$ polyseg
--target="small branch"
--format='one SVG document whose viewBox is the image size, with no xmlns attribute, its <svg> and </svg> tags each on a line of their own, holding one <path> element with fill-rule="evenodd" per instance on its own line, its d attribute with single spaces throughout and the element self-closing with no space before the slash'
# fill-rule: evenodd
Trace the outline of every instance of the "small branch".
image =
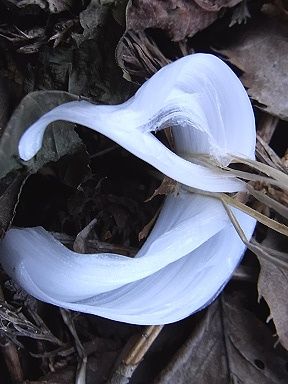
<svg viewBox="0 0 288 384">
<path fill-rule="evenodd" d="M 75 252 L 82 253 L 86 253 L 86 242 L 88 237 L 90 233 L 97 223 L 97 219 L 93 219 L 85 228 L 80 231 L 76 237 L 76 238 L 73 245 L 73 249 Z"/>
<path fill-rule="evenodd" d="M 65 323 L 74 339 L 75 345 L 79 358 L 76 375 L 75 384 L 85 384 L 86 382 L 87 355 L 86 352 L 78 336 L 71 314 L 71 312 L 62 308 L 60 308 L 60 312 L 62 316 L 64 323 Z"/>
<path fill-rule="evenodd" d="M 117 144 L 114 145 L 101 151 L 97 152 L 94 154 L 90 155 L 90 159 L 91 159 L 95 158 L 100 157 L 109 153 L 115 150 L 120 149 L 122 148 Z"/>
<path fill-rule="evenodd" d="M 250 216 L 254 218 L 263 224 L 277 232 L 282 234 L 288 237 L 288 227 L 285 225 L 268 217 L 248 206 L 235 199 L 234 198 L 224 194 L 220 194 L 219 198 L 222 203 L 227 203 L 225 204 L 230 205 L 244 212 Z"/>
<path fill-rule="evenodd" d="M 254 196 L 258 201 L 262 203 L 266 206 L 273 209 L 276 212 L 283 217 L 287 219 L 288 219 L 288 207 L 284 205 L 278 201 L 270 197 L 264 192 L 256 190 L 253 185 L 249 184 L 247 184 L 247 188 L 250 194 Z"/>
<path fill-rule="evenodd" d="M 131 347 L 130 344 L 131 340 L 126 346 L 117 363 L 116 364 L 116 368 L 107 384 L 128 384 L 134 372 L 157 337 L 161 331 L 164 325 L 155 325 L 146 327 L 144 331 L 133 344 Z"/>
<path fill-rule="evenodd" d="M 275 131 L 279 121 L 279 118 L 263 112 L 262 115 L 260 122 L 258 126 L 258 134 L 262 139 L 264 141 L 269 144 Z"/>
<path fill-rule="evenodd" d="M 98 253 L 105 252 L 115 253 L 130 257 L 134 257 L 137 253 L 138 249 L 131 247 L 120 245 L 111 244 L 109 243 L 100 241 L 96 239 L 86 239 L 85 244 L 85 253 Z M 70 249 L 73 249 L 75 252 L 74 243 L 74 237 L 70 236 L 63 233 L 54 232 L 50 232 L 55 238 Z M 83 253 L 84 252 L 76 251 L 79 253 Z"/>
<path fill-rule="evenodd" d="M 18 351 L 15 345 L 7 336 L 2 336 L 4 337 L 0 337 L 0 348 L 7 368 L 9 372 L 10 378 L 13 384 L 14 383 L 22 383 L 24 379 L 24 376 L 22 368 L 19 357 Z M 3 292 L 1 286 L 0 287 L 0 296 L 1 300 L 5 300 Z"/>
<path fill-rule="evenodd" d="M 237 219 L 229 206 L 224 200 L 221 200 L 226 211 L 235 229 L 242 241 L 246 246 L 250 250 L 257 256 L 267 260 L 282 268 L 288 268 L 288 260 L 284 254 L 284 258 L 280 258 L 279 255 L 275 255 L 274 251 L 270 249 L 270 252 L 267 252 L 267 249 L 263 248 L 261 245 L 254 241 L 250 242 L 247 238 Z"/>
<path fill-rule="evenodd" d="M 243 265 L 239 265 L 235 271 L 234 272 L 232 278 L 234 280 L 244 282 L 255 283 L 257 280 L 257 270 L 249 266 Z"/>
<path fill-rule="evenodd" d="M 14 383 L 22 383 L 24 379 L 24 376 L 19 357 L 18 351 L 14 343 L 7 338 L 8 337 L 2 337 L 4 338 L 0 338 L 1 352 L 10 375 L 11 382 Z"/>
</svg>

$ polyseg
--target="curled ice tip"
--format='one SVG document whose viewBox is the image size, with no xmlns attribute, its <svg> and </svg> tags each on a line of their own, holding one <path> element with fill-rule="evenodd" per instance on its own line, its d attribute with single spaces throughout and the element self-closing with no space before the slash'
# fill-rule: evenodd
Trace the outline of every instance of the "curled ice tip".
<svg viewBox="0 0 288 384">
<path fill-rule="evenodd" d="M 181 187 L 178 196 L 168 196 L 152 231 L 134 259 L 110 253 L 86 255 L 80 255 L 65 248 L 42 228 L 11 229 L 0 244 L 0 260 L 5 270 L 30 294 L 43 301 L 70 309 L 80 311 L 134 324 L 164 324 L 179 320 L 202 308 L 214 299 L 227 282 L 241 258 L 245 248 L 233 227 L 221 203 L 216 199 L 199 194 L 186 192 Z M 47 125 L 56 120 L 64 120 L 81 124 L 105 135 L 167 175 L 183 184 L 202 190 L 217 192 L 231 192 L 243 189 L 243 183 L 223 172 L 218 172 L 184 159 L 180 154 L 191 154 L 191 158 L 203 153 L 224 162 L 232 155 L 254 158 L 255 130 L 253 111 L 248 97 L 239 80 L 226 64 L 214 56 L 203 54 L 194 54 L 178 60 L 164 67 L 142 86 L 134 96 L 124 104 L 113 106 L 94 105 L 84 101 L 66 103 L 45 114 L 24 133 L 19 144 L 19 153 L 22 159 L 27 160 L 34 156 L 42 145 L 43 135 Z M 176 148 L 176 154 L 165 147 L 151 132 L 171 126 Z M 256 221 L 236 209 L 232 209 L 247 238 L 251 237 Z"/>
<path fill-rule="evenodd" d="M 63 120 L 80 124 L 107 136 L 138 157 L 149 163 L 166 175 L 181 183 L 195 188 L 213 192 L 236 192 L 244 189 L 243 184 L 229 173 L 220 172 L 186 160 L 166 148 L 151 132 L 168 126 L 172 127 L 177 153 L 208 154 L 218 160 L 225 159 L 231 154 L 253 158 L 256 138 L 253 112 L 248 96 L 240 81 L 227 65 L 213 55 L 195 54 L 180 59 L 164 67 L 147 81 L 130 100 L 120 105 L 112 106 L 95 105 L 84 101 L 75 101 L 60 105 L 44 115 L 25 132 L 19 143 L 19 155 L 25 161 L 34 156 L 40 148 L 47 125 L 56 120 Z"/>
</svg>

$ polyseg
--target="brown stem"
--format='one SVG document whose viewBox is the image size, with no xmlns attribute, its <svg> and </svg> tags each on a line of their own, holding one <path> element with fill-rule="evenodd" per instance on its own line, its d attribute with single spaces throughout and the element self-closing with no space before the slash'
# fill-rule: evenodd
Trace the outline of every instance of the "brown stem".
<svg viewBox="0 0 288 384">
<path fill-rule="evenodd" d="M 137 341 L 129 340 L 116 363 L 116 368 L 114 365 L 114 370 L 110 379 L 107 384 L 128 384 L 134 372 L 157 337 L 161 331 L 164 326 L 162 325 L 154 325 L 146 327 L 141 335 L 137 337 Z"/>
</svg>

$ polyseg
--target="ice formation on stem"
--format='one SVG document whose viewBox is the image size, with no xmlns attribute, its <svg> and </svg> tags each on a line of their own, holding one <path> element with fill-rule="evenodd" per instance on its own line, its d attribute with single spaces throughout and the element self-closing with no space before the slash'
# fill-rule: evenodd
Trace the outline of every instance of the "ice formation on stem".
<svg viewBox="0 0 288 384">
<path fill-rule="evenodd" d="M 0 246 L 0 259 L 5 270 L 28 292 L 40 300 L 70 309 L 93 314 L 120 321 L 137 324 L 163 324 L 177 321 L 202 308 L 214 299 L 226 283 L 240 260 L 245 248 L 232 225 L 222 204 L 215 198 L 185 191 L 180 187 L 179 195 L 167 197 L 158 219 L 146 241 L 134 259 L 110 253 L 80 255 L 67 249 L 42 228 L 10 229 Z M 83 101 L 66 103 L 45 114 L 24 133 L 19 144 L 20 157 L 25 160 L 32 158 L 41 147 L 44 132 L 48 124 L 56 120 L 64 120 L 81 124 L 105 135 L 175 180 L 190 187 L 212 192 L 236 192 L 244 189 L 245 185 L 231 174 L 188 161 L 189 153 L 197 161 L 197 154 L 209 155 L 217 163 L 227 166 L 232 155 L 253 159 L 255 147 L 255 128 L 253 111 L 246 92 L 238 79 L 228 66 L 215 56 L 204 54 L 194 54 L 180 59 L 164 67 L 145 83 L 131 99 L 121 105 L 111 106 L 96 105 Z M 151 132 L 168 126 L 172 128 L 176 154 L 165 147 Z M 240 211 L 232 209 L 247 237 L 251 237 L 256 221 Z"/>
</svg>

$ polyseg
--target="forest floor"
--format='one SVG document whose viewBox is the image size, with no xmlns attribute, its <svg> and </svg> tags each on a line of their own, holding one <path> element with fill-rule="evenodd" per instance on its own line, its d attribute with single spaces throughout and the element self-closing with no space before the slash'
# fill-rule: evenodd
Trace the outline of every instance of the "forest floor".
<svg viewBox="0 0 288 384">
<path fill-rule="evenodd" d="M 247 90 L 255 113 L 258 137 L 256 154 L 259 161 L 287 173 L 288 121 L 288 4 L 286 0 L 170 0 L 166 1 L 88 0 L 0 0 L 0 236 L 4 237 L 10 227 L 44 227 L 67 246 L 81 253 L 112 252 L 132 257 L 143 244 L 165 198 L 160 194 L 147 201 L 160 186 L 162 180 L 153 168 L 104 136 L 80 126 L 64 123 L 53 133 L 53 145 L 48 144 L 37 158 L 26 167 L 19 159 L 17 149 L 19 139 L 26 128 L 44 113 L 65 102 L 81 98 L 98 104 L 117 104 L 126 101 L 143 83 L 163 66 L 183 56 L 199 52 L 211 53 L 223 59 L 235 72 Z M 253 237 L 265 247 L 273 248 L 276 262 L 257 256 L 248 250 L 224 291 L 210 306 L 174 324 L 147 327 L 122 323 L 91 315 L 66 310 L 38 301 L 24 291 L 0 269 L 0 383 L 99 384 L 106 383 L 157 384 L 288 383 L 288 305 L 287 238 L 258 223 Z M 262 185 L 258 189 L 276 200 L 287 214 L 288 190 Z M 284 225 L 288 221 L 265 203 L 250 197 L 249 206 Z M 168 145 L 166 135 L 158 137 Z M 281 265 L 277 258 L 281 254 Z"/>
</svg>

